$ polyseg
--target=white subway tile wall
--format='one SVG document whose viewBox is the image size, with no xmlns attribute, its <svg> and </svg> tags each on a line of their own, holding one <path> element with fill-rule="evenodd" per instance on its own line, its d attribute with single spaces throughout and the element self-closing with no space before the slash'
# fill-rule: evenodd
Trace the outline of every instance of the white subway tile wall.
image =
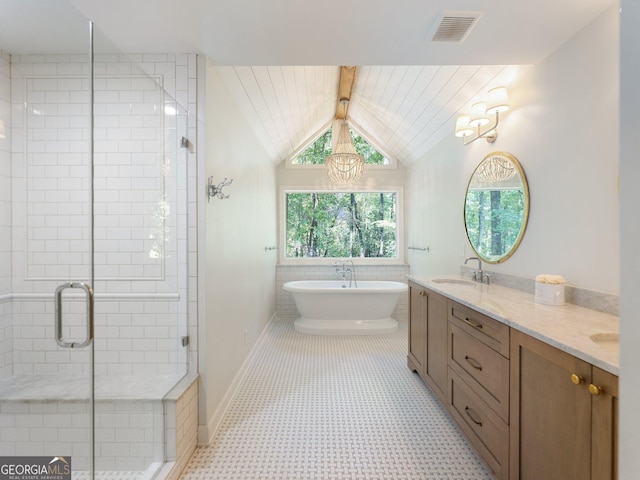
<svg viewBox="0 0 640 480">
<path fill-rule="evenodd" d="M 195 283 L 195 243 L 188 239 L 195 230 L 195 193 L 188 191 L 196 176 L 195 141 L 188 150 L 180 147 L 182 137 L 196 137 L 196 96 L 196 60 L 196 55 L 96 55 L 95 67 L 94 180 L 96 328 L 97 374 L 140 375 L 184 371 L 188 355 L 179 338 L 195 332 L 196 318 L 187 326 L 187 317 L 197 297 L 187 289 Z M 85 369 L 81 356 L 71 356 L 47 340 L 53 338 L 53 313 L 49 296 L 58 284 L 71 280 L 87 280 L 90 276 L 90 250 L 89 85 L 85 55 L 26 55 L 11 57 L 11 91 L 13 107 L 13 165 L 0 164 L 0 177 L 7 169 L 13 189 L 12 222 L 8 224 L 13 243 L 12 313 L 13 374 L 70 373 Z M 82 306 L 65 301 L 65 323 L 70 337 L 81 338 L 84 320 Z M 6 318 L 0 316 L 0 342 L 7 337 Z M 197 354 L 192 348 L 191 359 Z"/>
<path fill-rule="evenodd" d="M 185 378 L 180 383 L 188 383 L 188 387 L 181 389 L 179 384 L 180 397 L 174 398 L 171 393 L 165 398 L 166 444 L 166 460 L 175 463 L 164 480 L 173 480 L 178 478 L 196 448 L 198 423 L 198 377 L 190 374 L 189 378 Z"/>
<path fill-rule="evenodd" d="M 58 450 L 72 457 L 74 472 L 87 471 L 90 445 L 89 431 L 89 406 L 87 402 L 73 401 L 62 402 L 32 401 L 27 403 L 15 401 L 2 401 L 0 405 L 0 421 L 3 427 L 0 441 L 2 455 L 30 456 L 51 454 L 51 445 L 55 445 Z M 111 400 L 96 402 L 96 471 L 146 471 L 150 465 L 162 462 L 163 457 L 162 428 L 163 406 L 161 401 L 124 401 Z"/>
<path fill-rule="evenodd" d="M 13 355 L 13 345 L 12 304 L 10 300 L 10 295 L 0 295 L 0 377 L 12 375 Z"/>
<path fill-rule="evenodd" d="M 335 266 L 331 265 L 314 266 L 310 265 L 277 265 L 276 270 L 276 308 L 278 317 L 298 317 L 299 315 L 291 293 L 284 291 L 283 286 L 285 282 L 301 280 L 337 280 Z M 396 281 L 406 283 L 409 272 L 409 265 L 356 265 L 357 280 L 375 280 Z M 399 321 L 407 321 L 408 315 L 408 300 L 407 295 L 401 295 L 392 317 Z"/>
<path fill-rule="evenodd" d="M 12 193 L 11 184 L 11 154 L 10 149 L 11 109 L 10 56 L 0 49 L 0 265 L 4 266 L 0 270 L 0 377 L 10 375 L 13 360 L 12 323 L 11 284 L 11 197 Z"/>
<path fill-rule="evenodd" d="M 107 478 L 150 478 L 165 460 L 178 462 L 184 465 L 195 448 L 197 433 L 197 375 L 187 375 L 174 388 L 175 378 L 170 375 L 142 378 L 138 376 L 96 377 L 96 469 L 101 472 L 119 472 L 119 476 L 107 476 Z M 25 382 L 25 376 L 0 377 L 0 455 L 50 455 L 51 445 L 56 445 L 58 454 L 73 456 L 74 473 L 82 473 L 78 478 L 85 478 L 84 471 L 88 466 L 89 425 L 88 408 L 89 389 L 88 376 L 56 376 L 53 382 L 51 375 L 32 375 L 29 382 Z"/>
<path fill-rule="evenodd" d="M 164 459 L 165 424 L 162 398 L 188 368 L 196 369 L 197 350 L 196 135 L 197 130 L 196 55 L 95 55 L 95 107 L 95 322 L 96 380 L 108 383 L 96 395 L 97 469 L 138 472 L 156 468 Z M 89 351 L 59 348 L 54 341 L 53 291 L 60 283 L 90 279 L 90 242 L 89 89 L 87 56 L 80 55 L 7 55 L 0 51 L 0 133 L 6 132 L 0 143 L 0 384 L 0 455 L 37 455 L 54 443 L 74 457 L 74 468 L 82 468 L 89 449 L 85 407 L 74 388 L 63 387 L 60 393 L 50 391 L 55 379 L 89 373 Z M 64 299 L 64 337 L 69 340 L 82 339 L 85 329 L 84 299 L 66 289 Z M 190 426 L 197 411 L 197 381 L 195 386 L 178 396 L 176 411 Z M 195 428 L 177 431 L 180 446 L 196 440 L 197 419 Z M 20 387 L 46 395 L 41 399 L 21 396 Z M 192 335 L 188 348 L 182 347 L 181 336 Z M 183 136 L 190 140 L 188 149 L 180 147 Z M 147 395 L 130 400 L 131 391 Z M 189 456 L 188 448 L 179 447 L 179 454 Z"/>
</svg>

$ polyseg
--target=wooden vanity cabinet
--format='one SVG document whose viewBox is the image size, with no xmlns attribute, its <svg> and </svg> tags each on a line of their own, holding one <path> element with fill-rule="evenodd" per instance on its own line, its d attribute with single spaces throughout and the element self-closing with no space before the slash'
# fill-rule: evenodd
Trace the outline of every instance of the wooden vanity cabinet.
<svg viewBox="0 0 640 480">
<path fill-rule="evenodd" d="M 509 478 L 509 327 L 467 307 L 452 301 L 450 303 L 448 333 L 448 409 L 455 420 L 498 479 L 503 480 Z"/>
<path fill-rule="evenodd" d="M 611 480 L 616 479 L 618 387 L 617 377 L 595 367 L 590 364 L 516 330 L 511 331 L 511 377 L 510 474 L 512 479 L 527 480 L 570 480 Z"/>
<path fill-rule="evenodd" d="M 446 399 L 447 371 L 447 298 L 415 283 L 409 281 L 409 336 L 408 340 L 409 348 L 407 361 L 409 368 L 419 373 L 443 403 Z"/>
<path fill-rule="evenodd" d="M 618 478 L 617 460 L 618 456 L 618 412 L 619 406 L 618 383 L 618 377 L 595 366 L 592 369 L 592 383 L 601 389 L 600 394 L 592 397 L 592 480 L 614 480 Z"/>
<path fill-rule="evenodd" d="M 408 366 L 419 374 L 443 403 L 460 428 L 499 480 L 617 480 L 618 377 L 483 314 L 420 285 L 409 281 L 409 339 Z"/>
<path fill-rule="evenodd" d="M 409 368 L 413 371 L 419 373 L 423 379 L 425 374 L 427 347 L 427 306 L 426 289 L 419 285 L 409 281 L 408 284 L 409 289 L 408 336 L 408 350 L 407 363 Z"/>
</svg>

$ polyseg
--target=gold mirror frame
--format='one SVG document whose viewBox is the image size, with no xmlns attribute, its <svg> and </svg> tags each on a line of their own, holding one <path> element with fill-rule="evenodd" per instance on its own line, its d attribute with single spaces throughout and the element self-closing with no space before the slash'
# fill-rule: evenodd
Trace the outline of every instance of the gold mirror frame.
<svg viewBox="0 0 640 480">
<path fill-rule="evenodd" d="M 525 233 L 528 220 L 529 208 L 529 191 L 526 176 L 520 164 L 512 154 L 506 152 L 496 151 L 488 154 L 475 169 L 468 183 L 465 198 L 463 213 L 463 220 L 468 241 L 476 256 L 486 263 L 495 264 L 503 262 L 512 256 L 520 244 Z M 499 191 L 519 191 L 522 190 L 522 217 L 517 235 L 513 243 L 505 252 L 498 256 L 480 250 L 480 244 L 475 245 L 470 232 L 473 226 L 468 222 L 469 204 L 473 200 L 470 196 L 472 192 L 490 191 L 492 195 Z M 476 228 L 480 232 L 480 225 Z M 519 178 L 519 184 L 515 181 Z M 514 227 L 511 231 L 515 231 Z"/>
</svg>

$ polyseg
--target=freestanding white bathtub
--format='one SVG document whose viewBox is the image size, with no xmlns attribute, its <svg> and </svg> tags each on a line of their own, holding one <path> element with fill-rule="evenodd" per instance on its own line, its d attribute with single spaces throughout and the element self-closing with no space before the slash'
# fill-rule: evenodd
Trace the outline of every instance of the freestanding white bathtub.
<svg viewBox="0 0 640 480">
<path fill-rule="evenodd" d="M 350 288 L 340 281 L 292 281 L 284 284 L 282 289 L 292 293 L 300 317 L 294 321 L 294 329 L 303 333 L 321 335 L 361 335 L 393 333 L 399 324 L 391 317 L 400 295 L 408 290 L 407 284 L 391 281 L 357 281 L 357 288 L 353 283 Z"/>
</svg>

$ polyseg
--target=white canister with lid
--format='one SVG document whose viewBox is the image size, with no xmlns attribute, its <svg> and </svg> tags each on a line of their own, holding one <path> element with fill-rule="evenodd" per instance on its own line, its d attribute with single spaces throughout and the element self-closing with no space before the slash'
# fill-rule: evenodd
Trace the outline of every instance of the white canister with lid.
<svg viewBox="0 0 640 480">
<path fill-rule="evenodd" d="M 535 293 L 534 300 L 536 303 L 548 305 L 565 305 L 565 279 L 559 275 L 551 275 L 545 274 L 543 275 L 538 275 L 535 280 Z"/>
</svg>

